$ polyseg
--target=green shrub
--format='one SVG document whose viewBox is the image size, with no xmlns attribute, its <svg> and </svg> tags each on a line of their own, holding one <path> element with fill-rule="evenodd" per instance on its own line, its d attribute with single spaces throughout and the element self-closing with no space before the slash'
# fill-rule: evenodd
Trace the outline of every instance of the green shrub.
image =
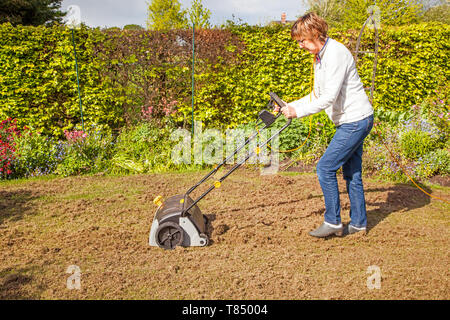
<svg viewBox="0 0 450 320">
<path fill-rule="evenodd" d="M 411 168 L 410 163 L 407 159 L 401 156 L 402 152 L 398 140 L 398 134 L 399 126 L 393 126 L 386 123 L 379 123 L 376 128 L 372 130 L 371 134 L 366 138 L 364 144 L 363 163 L 363 172 L 386 181 L 407 182 L 407 177 L 403 174 L 402 166 L 408 170 Z"/>
<path fill-rule="evenodd" d="M 64 150 L 63 143 L 42 134 L 33 129 L 27 129 L 29 130 L 24 130 L 21 136 L 16 137 L 16 157 L 13 163 L 14 170 L 14 177 L 18 178 L 23 177 L 28 177 L 44 175 L 53 173 L 58 165 L 62 160 L 64 156 Z"/>
<path fill-rule="evenodd" d="M 423 178 L 427 178 L 437 174 L 446 175 L 450 174 L 450 152 L 446 149 L 440 149 L 431 152 L 423 156 L 417 163 L 415 170 L 416 176 Z"/>
<path fill-rule="evenodd" d="M 106 172 L 109 168 L 109 164 L 112 154 L 114 143 L 114 139 L 112 135 L 108 133 L 103 133 L 99 130 L 95 128 L 90 128 L 86 133 L 80 130 L 66 131 L 65 133 L 67 141 L 64 144 L 64 157 L 57 167 L 54 173 L 64 176 L 75 175 L 89 173 Z"/>
<path fill-rule="evenodd" d="M 403 154 L 409 159 L 416 160 L 430 152 L 436 148 L 436 139 L 432 137 L 429 133 L 420 131 L 408 131 L 401 134 L 400 141 L 401 149 Z"/>
<path fill-rule="evenodd" d="M 111 172 L 116 173 L 141 173 L 156 170 L 165 170 L 173 166 L 171 159 L 171 149 L 172 145 L 169 139 L 172 129 L 168 126 L 160 128 L 149 122 L 144 122 L 135 126 L 123 129 L 118 137 L 114 150 L 114 155 L 111 162 Z"/>
<path fill-rule="evenodd" d="M 444 148 L 440 138 L 441 131 L 437 130 L 433 124 L 423 119 L 419 116 L 420 112 L 416 105 L 414 113 L 417 117 L 413 116 L 407 120 L 398 124 L 378 123 L 377 130 L 373 130 L 365 142 L 363 165 L 364 172 L 387 181 L 407 182 L 410 181 L 404 171 L 414 179 L 425 179 L 437 174 L 448 174 L 450 158 L 448 150 Z M 380 135 L 376 134 L 377 131 Z"/>
</svg>

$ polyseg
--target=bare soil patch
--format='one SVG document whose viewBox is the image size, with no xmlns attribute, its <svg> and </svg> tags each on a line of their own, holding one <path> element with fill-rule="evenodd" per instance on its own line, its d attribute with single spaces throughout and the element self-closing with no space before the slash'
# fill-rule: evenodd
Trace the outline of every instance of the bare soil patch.
<svg viewBox="0 0 450 320">
<path fill-rule="evenodd" d="M 314 239 L 307 234 L 323 221 L 323 196 L 315 175 L 292 173 L 261 175 L 258 170 L 240 169 L 228 178 L 219 190 L 215 190 L 199 203 L 200 210 L 209 217 L 208 230 L 211 240 L 210 246 L 199 248 L 178 248 L 168 251 L 148 246 L 148 235 L 156 208 L 151 201 L 158 195 L 167 197 L 184 192 L 206 173 L 159 174 L 128 176 L 85 176 L 0 184 L 0 299 L 450 299 L 449 266 L 449 204 L 428 197 L 413 186 L 379 182 L 368 179 L 364 180 L 368 213 L 368 232 L 340 238 Z M 68 290 L 67 281 L 70 276 L 66 271 L 70 265 L 80 266 L 81 274 L 81 290 Z M 381 271 L 381 289 L 367 288 L 368 266 L 377 265 Z M 344 181 L 340 178 L 343 223 L 349 222 L 349 204 Z M 427 192 L 439 197 L 450 199 L 449 187 L 427 188 Z"/>
<path fill-rule="evenodd" d="M 441 186 L 450 187 L 450 176 L 435 176 L 429 179 L 430 184 L 431 183 L 436 184 Z"/>
</svg>

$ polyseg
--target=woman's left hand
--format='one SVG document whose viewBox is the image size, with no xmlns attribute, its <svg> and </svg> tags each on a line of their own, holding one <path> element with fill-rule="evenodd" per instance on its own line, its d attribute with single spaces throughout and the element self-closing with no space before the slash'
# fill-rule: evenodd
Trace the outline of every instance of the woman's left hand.
<svg viewBox="0 0 450 320">
<path fill-rule="evenodd" d="M 281 108 L 281 111 L 285 117 L 289 119 L 290 118 L 296 118 L 297 116 L 296 112 L 294 108 L 288 104 L 285 107 Z"/>
</svg>

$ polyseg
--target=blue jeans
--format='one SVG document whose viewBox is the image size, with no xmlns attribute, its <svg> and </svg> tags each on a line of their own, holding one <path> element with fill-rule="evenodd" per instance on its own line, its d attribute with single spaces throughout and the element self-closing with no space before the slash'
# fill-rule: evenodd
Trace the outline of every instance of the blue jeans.
<svg viewBox="0 0 450 320">
<path fill-rule="evenodd" d="M 317 164 L 317 175 L 324 195 L 325 205 L 325 221 L 332 224 L 341 224 L 339 190 L 336 175 L 337 170 L 343 166 L 343 173 L 350 201 L 350 225 L 360 228 L 367 226 L 366 207 L 362 179 L 362 164 L 363 142 L 373 127 L 373 115 L 359 121 L 343 124 L 335 128 L 336 132 L 333 138 L 324 154 Z"/>
</svg>

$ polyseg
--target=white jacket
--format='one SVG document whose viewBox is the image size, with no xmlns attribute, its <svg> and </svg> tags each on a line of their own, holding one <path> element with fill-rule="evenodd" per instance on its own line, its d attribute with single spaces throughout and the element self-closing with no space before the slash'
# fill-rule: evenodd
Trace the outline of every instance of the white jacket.
<svg viewBox="0 0 450 320">
<path fill-rule="evenodd" d="M 296 101 L 289 103 L 296 111 L 297 117 L 299 118 L 314 114 L 324 110 L 336 126 L 346 123 L 354 122 L 365 118 L 373 114 L 373 108 L 364 90 L 363 85 L 358 74 L 353 56 L 347 48 L 342 44 L 333 39 L 329 38 L 319 54 L 320 62 L 316 61 L 314 67 L 315 77 L 314 84 L 315 96 L 308 95 Z"/>
</svg>

